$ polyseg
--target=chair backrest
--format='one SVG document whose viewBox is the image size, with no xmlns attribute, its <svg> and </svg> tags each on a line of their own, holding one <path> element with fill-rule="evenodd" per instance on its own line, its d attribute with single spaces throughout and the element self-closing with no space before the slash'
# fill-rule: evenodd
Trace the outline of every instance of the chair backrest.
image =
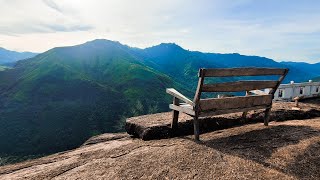
<svg viewBox="0 0 320 180">
<path fill-rule="evenodd" d="M 275 92 L 278 87 L 288 72 L 288 69 L 272 68 L 224 68 L 220 69 L 199 69 L 199 79 L 196 93 L 194 98 L 194 102 L 198 107 L 195 108 L 202 111 L 215 110 L 246 108 L 254 106 L 258 106 L 271 104 Z M 216 98 L 200 99 L 202 92 L 236 92 L 266 89 L 266 88 L 270 88 L 270 93 L 263 95 L 236 97 Z M 280 76 L 278 80 L 242 80 L 233 82 L 229 82 L 212 84 L 213 83 L 204 84 L 204 79 L 208 77 L 224 77 L 247 76 L 272 76 L 276 75 Z"/>
</svg>

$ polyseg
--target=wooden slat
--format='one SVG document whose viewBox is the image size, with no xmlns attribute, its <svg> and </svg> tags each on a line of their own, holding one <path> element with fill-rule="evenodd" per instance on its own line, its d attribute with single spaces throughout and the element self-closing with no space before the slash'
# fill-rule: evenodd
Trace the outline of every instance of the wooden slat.
<svg viewBox="0 0 320 180">
<path fill-rule="evenodd" d="M 263 89 L 268 88 L 275 88 L 278 83 L 278 81 L 238 81 L 236 82 L 232 82 L 213 84 L 204 84 L 202 87 L 202 92 L 229 92 L 246 91 Z"/>
<path fill-rule="evenodd" d="M 251 96 L 233 97 L 219 98 L 201 99 L 200 102 L 200 107 L 201 111 L 211 111 L 229 109 L 236 109 L 252 107 L 257 106 L 266 105 L 270 105 L 272 102 L 272 95 L 258 95 L 256 96 Z"/>
<path fill-rule="evenodd" d="M 193 116 L 195 115 L 195 111 L 191 108 L 193 107 L 189 105 L 187 106 L 179 106 L 171 104 L 170 103 L 169 108 L 177 111 L 179 111 Z"/>
<path fill-rule="evenodd" d="M 203 72 L 205 77 L 218 77 L 237 76 L 252 76 L 271 75 L 283 75 L 287 69 L 273 68 L 218 68 L 216 69 L 202 69 Z"/>
<path fill-rule="evenodd" d="M 189 99 L 180 93 L 176 90 L 172 88 L 167 88 L 166 91 L 167 93 L 185 102 L 186 103 L 191 104 L 189 105 L 193 105 L 193 102 Z"/>
<path fill-rule="evenodd" d="M 264 105 L 262 106 L 257 106 L 245 108 L 235 109 L 228 109 L 220 110 L 205 112 L 200 112 L 200 117 L 211 116 L 226 114 L 231 113 L 241 112 L 245 112 L 253 110 L 264 109 L 268 108 L 269 106 Z"/>
</svg>

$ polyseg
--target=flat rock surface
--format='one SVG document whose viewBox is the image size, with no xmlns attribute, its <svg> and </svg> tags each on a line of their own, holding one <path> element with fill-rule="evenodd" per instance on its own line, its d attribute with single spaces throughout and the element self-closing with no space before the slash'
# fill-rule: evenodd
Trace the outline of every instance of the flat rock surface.
<svg viewBox="0 0 320 180">
<path fill-rule="evenodd" d="M 280 122 L 272 121 L 268 127 L 264 126 L 259 123 L 240 126 L 202 134 L 200 143 L 193 142 L 193 136 L 183 136 L 167 139 L 144 141 L 137 138 L 132 138 L 125 134 L 105 134 L 91 138 L 82 146 L 76 149 L 55 154 L 45 157 L 24 162 L 0 167 L 0 179 L 53 179 L 57 180 L 64 179 L 110 179 L 114 180 L 123 179 L 320 179 L 320 118 L 284 121 Z"/>
<path fill-rule="evenodd" d="M 179 113 L 179 121 L 177 130 L 172 130 L 170 126 L 172 118 L 172 112 L 164 112 L 166 113 L 161 113 L 141 116 L 129 118 L 126 121 L 126 130 L 128 134 L 138 137 L 144 140 L 160 139 L 193 134 L 193 121 L 191 117 L 183 113 Z M 298 119 L 308 119 L 314 117 L 320 117 L 320 98 L 316 99 L 310 99 L 299 103 L 299 108 L 295 107 L 295 102 L 274 102 L 273 107 L 271 113 L 271 120 L 276 121 L 280 121 Z M 248 114 L 246 119 L 241 118 L 242 113 L 234 113 L 230 114 L 204 118 L 200 119 L 200 129 L 202 133 L 208 132 L 216 130 L 223 129 L 246 124 L 251 123 L 263 122 L 264 113 L 263 110 L 259 110 L 255 111 L 250 111 Z"/>
</svg>

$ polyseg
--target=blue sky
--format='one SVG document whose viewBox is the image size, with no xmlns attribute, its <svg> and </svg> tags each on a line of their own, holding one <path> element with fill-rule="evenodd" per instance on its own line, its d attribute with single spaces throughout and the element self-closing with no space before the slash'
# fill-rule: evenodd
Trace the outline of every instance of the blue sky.
<svg viewBox="0 0 320 180">
<path fill-rule="evenodd" d="M 241 54 L 265 56 L 277 60 L 305 61 L 311 63 L 320 61 L 320 1 L 314 0 L 218 0 L 92 0 L 0 0 L 0 46 L 12 50 L 42 52 L 54 47 L 79 44 L 94 39 L 101 38 L 119 41 L 128 45 L 142 48 L 158 44 L 162 42 L 174 42 L 187 49 L 207 52 L 228 53 L 236 52 Z"/>
</svg>

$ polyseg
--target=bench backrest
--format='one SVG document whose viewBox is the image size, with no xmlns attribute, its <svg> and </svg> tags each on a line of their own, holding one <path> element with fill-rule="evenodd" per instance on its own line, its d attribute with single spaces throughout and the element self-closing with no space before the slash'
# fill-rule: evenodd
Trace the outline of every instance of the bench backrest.
<svg viewBox="0 0 320 180">
<path fill-rule="evenodd" d="M 288 69 L 272 68 L 225 68 L 221 69 L 199 69 L 199 79 L 197 89 L 194 100 L 195 107 L 197 111 L 210 111 L 214 110 L 216 111 L 230 109 L 238 109 L 249 108 L 255 106 L 264 106 L 271 105 L 274 94 L 276 90 L 288 72 Z M 271 89 L 268 94 L 263 95 L 245 96 L 236 97 L 216 98 L 201 99 L 201 92 L 236 92 L 266 89 L 267 88 Z M 246 76 L 269 76 L 271 75 L 276 75 L 280 76 L 278 80 L 242 80 L 234 82 L 230 82 L 211 84 L 204 84 L 204 79 L 208 77 L 223 77 Z"/>
</svg>

